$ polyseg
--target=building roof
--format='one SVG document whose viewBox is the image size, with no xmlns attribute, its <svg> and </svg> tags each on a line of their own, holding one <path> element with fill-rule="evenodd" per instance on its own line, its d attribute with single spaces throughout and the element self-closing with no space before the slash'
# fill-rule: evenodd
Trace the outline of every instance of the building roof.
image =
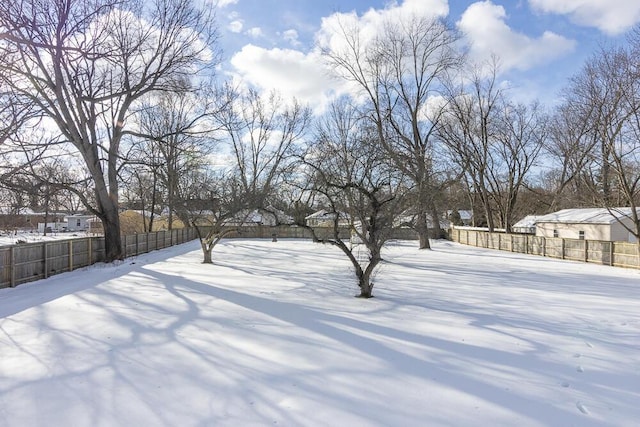
<svg viewBox="0 0 640 427">
<path fill-rule="evenodd" d="M 632 212 L 630 207 L 619 207 L 617 208 L 595 208 L 573 209 L 565 209 L 549 214 L 538 217 L 535 222 L 538 223 L 577 223 L 600 224 L 611 224 L 626 217 L 630 217 Z M 638 212 L 640 215 L 640 208 Z"/>
<path fill-rule="evenodd" d="M 513 224 L 512 228 L 531 228 L 535 227 L 535 223 L 543 216 L 537 215 L 528 215 L 514 224 Z"/>
<path fill-rule="evenodd" d="M 322 209 L 305 217 L 306 220 L 311 219 L 329 219 L 333 220 L 336 216 L 336 212 L 331 212 L 324 209 Z M 340 218 L 344 219 L 348 218 L 348 214 L 344 213 L 340 213 Z"/>
<path fill-rule="evenodd" d="M 470 210 L 457 210 L 458 214 L 460 215 L 460 219 L 465 220 L 471 220 L 473 217 L 473 212 Z M 454 211 L 455 210 L 447 210 L 447 217 L 449 217 Z"/>
</svg>

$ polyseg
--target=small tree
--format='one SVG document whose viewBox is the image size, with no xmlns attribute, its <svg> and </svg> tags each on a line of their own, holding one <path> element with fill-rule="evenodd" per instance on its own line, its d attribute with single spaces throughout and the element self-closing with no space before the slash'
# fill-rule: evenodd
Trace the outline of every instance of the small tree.
<svg viewBox="0 0 640 427">
<path fill-rule="evenodd" d="M 211 172 L 201 172 L 193 174 L 194 185 L 190 187 L 191 191 L 178 206 L 178 214 L 180 218 L 195 229 L 199 239 L 203 253 L 203 263 L 213 264 L 212 252 L 216 245 L 228 235 L 241 232 L 239 226 L 243 221 L 240 215 L 248 205 L 241 193 L 234 177 L 224 179 L 222 174 L 215 174 Z M 195 184 L 196 179 L 200 184 Z"/>
<path fill-rule="evenodd" d="M 338 247 L 349 259 L 354 269 L 360 291 L 359 297 L 368 298 L 373 296 L 373 274 L 382 259 L 382 247 L 389 238 L 395 219 L 404 206 L 404 182 L 385 154 L 376 148 L 378 143 L 375 128 L 368 127 L 368 121 L 358 118 L 356 109 L 345 103 L 337 103 L 332 106 L 329 114 L 319 127 L 317 140 L 302 159 L 307 175 L 308 191 L 315 193 L 318 199 L 328 206 L 333 224 L 327 237 L 320 237 L 313 228 L 301 223 L 312 232 L 314 241 Z M 357 254 L 364 245 L 367 255 L 363 258 Z M 350 236 L 343 236 L 345 225 Z"/>
</svg>

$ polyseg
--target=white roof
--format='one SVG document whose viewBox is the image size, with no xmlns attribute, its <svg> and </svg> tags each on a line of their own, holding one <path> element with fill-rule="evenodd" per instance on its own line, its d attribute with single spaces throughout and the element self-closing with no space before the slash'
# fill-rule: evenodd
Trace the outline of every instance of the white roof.
<svg viewBox="0 0 640 427">
<path fill-rule="evenodd" d="M 622 218 L 631 216 L 631 208 L 627 207 L 620 207 L 618 208 L 610 208 L 610 212 L 607 208 L 565 209 L 549 214 L 538 217 L 535 222 L 538 223 L 579 223 L 604 224 L 611 224 Z"/>
<path fill-rule="evenodd" d="M 36 216 L 45 215 L 42 213 L 36 212 L 29 208 L 23 207 L 21 207 L 17 209 L 15 209 L 9 206 L 0 206 L 0 214 L 5 215 L 16 214 L 14 215 Z"/>
<path fill-rule="evenodd" d="M 321 210 L 311 214 L 305 217 L 305 219 L 322 218 L 332 219 L 336 217 L 336 213 L 334 212 L 330 212 L 324 209 L 321 209 Z M 348 218 L 348 215 L 345 213 L 340 213 L 340 217 L 343 218 Z"/>
<path fill-rule="evenodd" d="M 535 227 L 535 224 L 541 216 L 539 215 L 528 215 L 514 224 L 513 224 L 512 228 L 530 228 Z"/>
<path fill-rule="evenodd" d="M 473 217 L 473 212 L 470 210 L 457 210 L 460 216 L 460 219 L 465 220 L 471 220 Z M 450 216 L 454 211 L 452 210 L 447 210 L 447 216 Z"/>
</svg>

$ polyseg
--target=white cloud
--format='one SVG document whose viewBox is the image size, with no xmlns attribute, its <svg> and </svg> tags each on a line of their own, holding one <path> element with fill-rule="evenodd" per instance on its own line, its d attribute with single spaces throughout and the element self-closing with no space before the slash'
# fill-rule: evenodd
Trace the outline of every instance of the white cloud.
<svg viewBox="0 0 640 427">
<path fill-rule="evenodd" d="M 412 16 L 425 17 L 445 17 L 449 14 L 448 0 L 406 0 L 400 4 L 394 3 L 383 9 L 370 9 L 359 17 L 355 12 L 345 13 L 335 13 L 322 19 L 321 30 L 315 35 L 321 46 L 330 48 L 334 50 L 340 50 L 344 42 L 340 29 L 341 27 L 358 29 L 362 43 L 369 43 L 375 36 L 381 32 L 384 24 L 389 21 L 399 22 Z"/>
<path fill-rule="evenodd" d="M 297 31 L 294 29 L 285 30 L 282 34 L 283 39 L 287 41 L 293 45 L 293 46 L 297 46 L 301 44 L 298 39 L 299 36 Z"/>
<path fill-rule="evenodd" d="M 457 24 L 471 42 L 470 56 L 477 61 L 483 61 L 488 59 L 493 55 L 497 55 L 500 61 L 502 71 L 513 69 L 526 70 L 545 63 L 571 52 L 575 46 L 575 41 L 563 37 L 547 30 L 539 38 L 532 38 L 522 33 L 516 32 L 505 23 L 507 16 L 504 8 L 489 1 L 475 2 L 468 7 Z"/>
<path fill-rule="evenodd" d="M 230 31 L 236 33 L 240 33 L 242 30 L 244 25 L 242 20 L 237 19 L 229 23 L 227 27 Z"/>
<path fill-rule="evenodd" d="M 258 38 L 263 36 L 263 32 L 261 28 L 259 27 L 252 27 L 246 31 L 246 34 L 254 38 Z"/>
<path fill-rule="evenodd" d="M 529 0 L 531 7 L 538 12 L 568 15 L 573 22 L 581 25 L 594 27 L 605 33 L 612 35 L 623 33 L 635 24 L 640 22 L 640 1 L 636 0 Z"/>
<path fill-rule="evenodd" d="M 334 97 L 343 93 L 352 91 L 349 84 L 332 78 L 330 71 L 323 65 L 324 61 L 319 52 L 313 51 L 306 53 L 297 50 L 276 48 L 267 49 L 251 45 L 247 45 L 232 57 L 231 64 L 235 68 L 234 75 L 251 85 L 267 90 L 276 89 L 286 98 L 294 96 L 302 102 L 309 103 L 317 112 L 321 112 Z M 432 17 L 446 17 L 449 12 L 447 0 L 406 0 L 400 4 L 394 3 L 383 9 L 370 9 L 360 16 L 355 13 L 335 13 L 322 19 L 322 25 L 316 36 L 321 45 L 332 46 L 339 46 L 342 42 L 336 26 L 342 23 L 357 25 L 363 40 L 371 40 L 381 29 L 385 22 L 404 19 L 412 15 Z M 294 29 L 282 32 L 282 37 L 290 41 L 295 47 L 297 40 L 297 33 Z"/>
<path fill-rule="evenodd" d="M 221 8 L 228 7 L 226 6 L 237 4 L 239 0 L 218 0 L 217 2 L 217 6 Z"/>
<path fill-rule="evenodd" d="M 306 54 L 297 50 L 276 48 L 272 49 L 266 49 L 250 44 L 245 46 L 231 58 L 231 63 L 236 71 L 236 77 L 249 84 L 264 90 L 277 90 L 286 98 L 295 97 L 303 103 L 308 103 L 317 111 L 321 111 L 326 105 L 335 93 L 340 91 L 339 84 L 329 76 L 328 71 L 321 65 L 322 61 L 318 54 L 314 52 Z"/>
</svg>

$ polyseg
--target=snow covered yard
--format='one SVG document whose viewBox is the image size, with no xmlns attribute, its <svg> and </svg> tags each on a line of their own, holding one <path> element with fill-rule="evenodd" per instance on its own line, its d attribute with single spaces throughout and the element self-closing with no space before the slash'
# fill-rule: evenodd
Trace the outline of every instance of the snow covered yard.
<svg viewBox="0 0 640 427">
<path fill-rule="evenodd" d="M 45 237 L 45 235 L 36 231 L 12 231 L 10 232 L 0 232 L 0 246 L 5 246 L 14 245 L 20 243 L 30 243 L 50 241 L 71 239 L 80 238 L 84 238 L 93 236 L 92 234 L 84 231 L 72 232 L 67 232 L 63 233 L 59 232 L 53 233 L 48 233 Z"/>
<path fill-rule="evenodd" d="M 226 240 L 214 251 L 215 265 L 203 265 L 198 243 L 194 242 L 130 259 L 117 265 L 98 265 L 0 292 L 0 426 L 436 426 L 637 426 L 640 419 L 640 272 L 487 250 L 436 241 L 433 251 L 417 251 L 415 242 L 395 242 L 383 252 L 386 260 L 375 279 L 374 300 L 357 299 L 354 278 L 346 260 L 337 249 L 299 240 Z"/>
</svg>

